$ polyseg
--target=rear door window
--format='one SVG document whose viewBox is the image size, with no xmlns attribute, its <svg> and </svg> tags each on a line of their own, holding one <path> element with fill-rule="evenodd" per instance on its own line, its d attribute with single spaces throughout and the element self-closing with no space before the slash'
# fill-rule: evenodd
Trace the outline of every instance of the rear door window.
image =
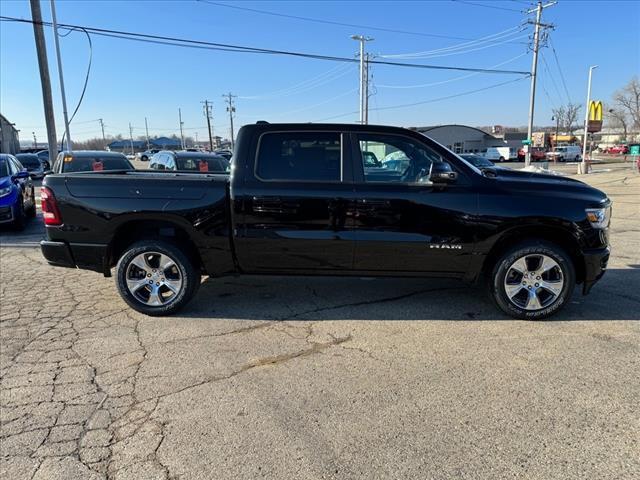
<svg viewBox="0 0 640 480">
<path fill-rule="evenodd" d="M 342 150 L 340 133 L 334 132 L 276 132 L 263 134 L 259 142 L 256 170 L 256 176 L 262 180 L 279 181 L 341 182 L 341 154 Z"/>
</svg>

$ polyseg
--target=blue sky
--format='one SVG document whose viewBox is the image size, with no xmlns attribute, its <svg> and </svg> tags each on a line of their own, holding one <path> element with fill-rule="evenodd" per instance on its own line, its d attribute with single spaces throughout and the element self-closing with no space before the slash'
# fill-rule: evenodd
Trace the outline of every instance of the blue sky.
<svg viewBox="0 0 640 480">
<path fill-rule="evenodd" d="M 451 66 L 477 67 L 529 71 L 532 57 L 526 46 L 532 27 L 517 31 L 528 17 L 519 11 L 531 4 L 523 0 L 487 1 L 369 2 L 322 2 L 276 1 L 218 2 L 245 8 L 361 25 L 357 28 L 275 16 L 197 1 L 56 1 L 58 22 L 96 27 L 274 49 L 289 50 L 354 58 L 358 45 L 349 35 L 366 34 L 375 38 L 366 48 L 377 56 L 423 53 L 421 57 L 385 58 L 396 61 Z M 228 137 L 229 125 L 221 94 L 231 91 L 238 96 L 236 125 L 263 119 L 270 121 L 319 121 L 336 116 L 332 121 L 347 122 L 357 121 L 358 99 L 358 73 L 356 65 L 289 57 L 190 49 L 93 36 L 93 66 L 85 98 L 72 126 L 72 139 L 82 139 L 101 135 L 97 118 L 104 118 L 107 135 L 128 134 L 129 121 L 134 127 L 134 136 L 144 134 L 144 117 L 148 118 L 151 136 L 178 133 L 178 108 L 182 108 L 185 134 L 206 138 L 206 123 L 200 102 L 205 99 L 214 101 L 214 133 Z M 563 0 L 545 10 L 542 21 L 556 25 L 550 35 L 552 47 L 542 49 L 535 124 L 551 124 L 551 107 L 571 101 L 585 103 L 588 65 L 599 64 L 594 76 L 593 97 L 605 101 L 634 75 L 640 74 L 640 1 L 580 1 Z M 454 123 L 474 125 L 526 125 L 528 111 L 529 79 L 464 96 L 408 107 L 370 111 L 370 122 L 411 126 Z M 32 25 L 0 22 L 0 105 L 2 113 L 20 129 L 23 141 L 35 132 L 41 142 L 46 137 Z M 518 75 L 468 73 L 382 66 L 372 67 L 374 94 L 369 104 L 372 109 L 426 101 L 454 95 L 517 79 Z M 61 39 L 69 111 L 74 109 L 82 88 L 88 60 L 87 39 L 78 31 Z M 46 28 L 50 69 L 53 85 L 58 136 L 62 136 L 62 115 L 52 31 Z M 28 1 L 0 0 L 0 14 L 31 19 Z M 496 34 L 492 46 L 444 36 L 476 39 Z M 41 2 L 45 21 L 51 18 L 48 0 Z M 364 26 L 415 32 L 421 35 L 374 30 Z"/>
</svg>

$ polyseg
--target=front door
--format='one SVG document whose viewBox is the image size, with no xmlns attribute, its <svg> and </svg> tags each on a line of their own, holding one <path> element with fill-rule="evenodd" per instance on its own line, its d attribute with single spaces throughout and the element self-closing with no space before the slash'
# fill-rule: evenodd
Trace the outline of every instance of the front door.
<svg viewBox="0 0 640 480">
<path fill-rule="evenodd" d="M 263 133 L 259 140 L 255 168 L 251 171 L 245 171 L 246 182 L 234 190 L 234 207 L 239 220 L 234 231 L 236 250 L 240 265 L 247 272 L 287 272 L 304 274 L 325 271 L 345 271 L 353 269 L 354 243 L 352 234 L 353 186 L 351 179 L 350 156 L 345 146 L 344 135 L 338 132 L 310 132 L 288 131 Z"/>
<path fill-rule="evenodd" d="M 468 177 L 460 172 L 457 183 L 444 186 L 434 186 L 427 179 L 432 162 L 440 162 L 448 160 L 433 148 L 411 137 L 393 134 L 358 133 L 352 135 L 353 157 L 363 159 L 362 166 L 354 161 L 354 175 L 356 198 L 354 229 L 356 241 L 355 270 L 406 273 L 430 272 L 460 274 L 466 271 L 474 246 L 473 222 L 477 208 L 477 196 Z M 367 161 L 374 154 L 380 164 L 372 168 Z"/>
</svg>

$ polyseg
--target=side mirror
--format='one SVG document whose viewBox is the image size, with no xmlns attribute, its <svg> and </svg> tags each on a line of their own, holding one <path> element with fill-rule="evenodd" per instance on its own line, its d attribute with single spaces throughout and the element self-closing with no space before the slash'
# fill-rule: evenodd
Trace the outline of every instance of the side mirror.
<svg viewBox="0 0 640 480">
<path fill-rule="evenodd" d="M 22 170 L 14 175 L 14 179 L 25 179 L 30 177 L 30 176 L 29 172 L 25 169 Z"/>
<path fill-rule="evenodd" d="M 429 180 L 434 184 L 447 184 L 454 183 L 457 179 L 458 174 L 452 168 L 449 163 L 443 162 L 432 162 L 429 173 Z"/>
</svg>

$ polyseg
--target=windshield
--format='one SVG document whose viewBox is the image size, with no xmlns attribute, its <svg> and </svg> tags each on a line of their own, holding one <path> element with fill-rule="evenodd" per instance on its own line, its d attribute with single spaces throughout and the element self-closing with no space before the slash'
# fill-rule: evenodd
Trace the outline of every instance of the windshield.
<svg viewBox="0 0 640 480">
<path fill-rule="evenodd" d="M 39 159 L 37 155 L 28 155 L 20 154 L 15 157 L 20 161 L 23 166 L 29 170 L 36 169 L 40 168 L 41 164 Z"/>
<path fill-rule="evenodd" d="M 565 147 L 558 147 L 554 150 L 557 152 L 566 152 L 567 150 L 567 148 Z"/>
<path fill-rule="evenodd" d="M 7 161 L 3 159 L 0 159 L 0 177 L 4 177 L 9 176 L 8 169 Z"/>
<path fill-rule="evenodd" d="M 117 156 L 113 157 L 97 157 L 84 156 L 80 157 L 64 157 L 63 162 L 62 173 L 79 172 L 111 170 L 133 170 L 132 166 L 126 158 Z"/>
<path fill-rule="evenodd" d="M 176 167 L 178 171 L 190 171 L 216 173 L 225 173 L 228 168 L 228 163 L 224 158 L 215 156 L 195 156 L 191 157 L 182 157 L 176 158 Z"/>
</svg>

